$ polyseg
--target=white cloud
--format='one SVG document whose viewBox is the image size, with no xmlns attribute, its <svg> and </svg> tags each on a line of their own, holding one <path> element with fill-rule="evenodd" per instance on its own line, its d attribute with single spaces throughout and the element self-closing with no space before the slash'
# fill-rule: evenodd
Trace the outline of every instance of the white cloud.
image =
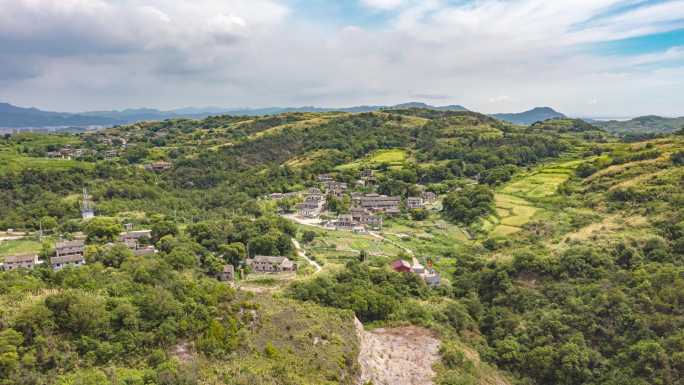
<svg viewBox="0 0 684 385">
<path fill-rule="evenodd" d="M 403 0 L 361 0 L 362 4 L 367 7 L 379 9 L 384 9 L 384 10 L 396 8 L 403 4 Z"/>
<path fill-rule="evenodd" d="M 675 28 L 684 15 L 684 0 L 646 4 L 618 14 L 615 9 L 643 2 L 635 0 L 477 0 L 456 2 L 444 0 L 362 0 L 375 18 L 374 9 L 393 10 L 383 24 L 331 28 L 328 20 L 303 19 L 301 10 L 288 8 L 286 0 L 0 0 L 0 98 L 20 104 L 71 110 L 148 106 L 165 108 L 192 105 L 256 106 L 277 105 L 336 105 L 397 103 L 417 98 L 447 104 L 459 104 L 486 112 L 512 111 L 547 104 L 571 114 L 621 115 L 641 113 L 684 114 L 680 109 L 684 102 L 684 49 L 675 47 L 663 52 L 626 56 L 610 56 L 587 50 L 585 45 Z"/>
</svg>

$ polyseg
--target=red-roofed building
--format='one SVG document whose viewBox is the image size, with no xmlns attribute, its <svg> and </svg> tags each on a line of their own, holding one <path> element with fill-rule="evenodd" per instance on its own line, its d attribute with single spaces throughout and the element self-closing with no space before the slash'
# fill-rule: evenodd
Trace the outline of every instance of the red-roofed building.
<svg viewBox="0 0 684 385">
<path fill-rule="evenodd" d="M 409 262 L 400 259 L 395 261 L 391 264 L 392 269 L 397 272 L 411 272 L 412 268 Z"/>
</svg>

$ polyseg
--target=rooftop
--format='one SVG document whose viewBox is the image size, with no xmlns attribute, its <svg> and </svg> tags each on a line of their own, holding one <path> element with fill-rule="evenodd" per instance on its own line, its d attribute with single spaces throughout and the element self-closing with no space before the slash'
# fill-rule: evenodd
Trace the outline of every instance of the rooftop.
<svg viewBox="0 0 684 385">
<path fill-rule="evenodd" d="M 70 240 L 72 241 L 67 241 L 57 242 L 56 247 L 58 249 L 64 248 L 79 247 L 83 247 L 85 243 L 83 240 Z"/>
<path fill-rule="evenodd" d="M 16 263 L 35 262 L 38 258 L 39 257 L 35 254 L 22 254 L 20 255 L 5 256 L 4 261 L 6 263 Z"/>
</svg>

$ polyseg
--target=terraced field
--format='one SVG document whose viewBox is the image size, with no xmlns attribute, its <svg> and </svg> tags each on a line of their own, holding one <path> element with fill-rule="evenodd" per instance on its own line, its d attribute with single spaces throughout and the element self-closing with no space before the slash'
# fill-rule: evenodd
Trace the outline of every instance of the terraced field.
<svg viewBox="0 0 684 385">
<path fill-rule="evenodd" d="M 569 179 L 576 168 L 581 164 L 584 160 L 571 160 L 545 165 L 519 177 L 508 183 L 495 194 L 496 214 L 486 219 L 483 228 L 495 237 L 503 237 L 517 232 L 537 215 L 545 210 L 537 205 L 543 200 L 556 194 L 559 186 Z"/>
</svg>

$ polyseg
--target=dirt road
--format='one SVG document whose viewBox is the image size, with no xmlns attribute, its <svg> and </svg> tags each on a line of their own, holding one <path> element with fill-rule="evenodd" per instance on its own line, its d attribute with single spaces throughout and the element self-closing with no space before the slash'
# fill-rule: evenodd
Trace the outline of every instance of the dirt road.
<svg viewBox="0 0 684 385">
<path fill-rule="evenodd" d="M 299 257 L 303 258 L 316 269 L 315 273 L 319 273 L 322 269 L 322 267 L 315 261 L 314 261 L 308 257 L 297 240 L 293 238 L 292 237 L 292 242 L 294 246 Z"/>
</svg>

